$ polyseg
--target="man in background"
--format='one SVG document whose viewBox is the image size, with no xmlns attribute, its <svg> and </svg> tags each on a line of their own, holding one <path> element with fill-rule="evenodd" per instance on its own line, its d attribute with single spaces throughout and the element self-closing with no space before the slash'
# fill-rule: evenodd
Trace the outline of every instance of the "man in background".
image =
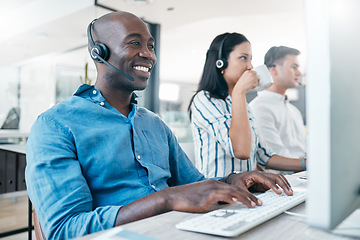
<svg viewBox="0 0 360 240">
<path fill-rule="evenodd" d="M 292 88 L 296 88 L 299 83 L 301 73 L 299 70 L 299 64 L 298 55 L 301 53 L 296 49 L 284 46 L 274 47 L 269 49 L 265 56 L 264 63 L 268 68 L 273 79 L 273 85 L 266 90 L 258 92 L 258 96 L 249 104 L 253 112 L 255 119 L 255 125 L 262 140 L 275 152 L 280 155 L 290 158 L 296 158 L 303 157 L 303 166 L 305 166 L 306 146 L 306 141 L 305 130 L 301 113 L 295 106 L 290 103 L 286 95 L 286 90 Z"/>
</svg>

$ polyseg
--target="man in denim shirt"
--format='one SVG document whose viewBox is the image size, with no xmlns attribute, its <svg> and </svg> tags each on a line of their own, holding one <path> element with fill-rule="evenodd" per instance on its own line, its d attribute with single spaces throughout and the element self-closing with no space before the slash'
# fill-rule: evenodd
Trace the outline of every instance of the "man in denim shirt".
<svg viewBox="0 0 360 240">
<path fill-rule="evenodd" d="M 264 190 L 271 188 L 281 194 L 280 186 L 286 194 L 292 195 L 291 187 L 282 175 L 266 174 L 255 172 L 240 174 L 230 174 L 227 178 L 206 180 L 203 175 L 199 173 L 179 146 L 174 135 L 159 117 L 147 110 L 136 105 L 134 90 L 142 90 L 146 88 L 148 79 L 156 61 L 154 50 L 154 40 L 143 21 L 131 14 L 124 12 L 115 12 L 103 16 L 89 25 L 89 49 L 97 69 L 97 79 L 94 86 L 84 85 L 80 86 L 73 96 L 41 114 L 33 125 L 27 145 L 27 157 L 26 178 L 28 193 L 36 211 L 43 231 L 47 239 L 68 239 L 102 230 L 169 211 L 202 212 L 208 211 L 219 202 L 233 203 L 239 200 L 249 207 L 263 204 L 247 189 Z"/>
</svg>

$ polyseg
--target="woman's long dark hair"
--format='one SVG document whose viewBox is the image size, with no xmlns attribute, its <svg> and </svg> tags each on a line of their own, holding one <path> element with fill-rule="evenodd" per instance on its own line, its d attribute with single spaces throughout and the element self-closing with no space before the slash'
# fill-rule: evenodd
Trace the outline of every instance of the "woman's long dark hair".
<svg viewBox="0 0 360 240">
<path fill-rule="evenodd" d="M 228 87 L 226 82 L 222 74 L 220 69 L 216 67 L 216 62 L 219 56 L 219 50 L 222 44 L 222 51 L 221 55 L 223 59 L 228 59 L 229 55 L 233 50 L 235 46 L 244 42 L 249 42 L 247 38 L 243 35 L 239 33 L 223 33 L 225 34 L 218 35 L 212 42 L 208 51 L 207 51 L 205 63 L 201 79 L 196 92 L 191 99 L 188 108 L 189 114 L 191 119 L 191 105 L 196 94 L 200 91 L 205 90 L 209 92 L 211 97 L 220 99 L 225 100 L 228 95 Z"/>
</svg>

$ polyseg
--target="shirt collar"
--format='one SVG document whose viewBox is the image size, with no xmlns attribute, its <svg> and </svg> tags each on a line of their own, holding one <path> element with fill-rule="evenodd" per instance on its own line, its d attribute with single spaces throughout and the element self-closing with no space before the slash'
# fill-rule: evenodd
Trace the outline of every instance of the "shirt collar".
<svg viewBox="0 0 360 240">
<path fill-rule="evenodd" d="M 86 84 L 82 84 L 75 92 L 73 95 L 77 96 L 81 96 L 82 94 L 83 93 L 91 88 L 94 88 L 94 86 Z"/>
<path fill-rule="evenodd" d="M 132 95 L 130 102 L 131 103 L 136 104 L 136 106 L 138 102 L 137 101 L 138 95 L 137 94 L 133 92 Z"/>
<path fill-rule="evenodd" d="M 101 94 L 99 90 L 94 87 L 93 85 L 83 84 L 76 90 L 76 92 L 72 95 L 83 97 L 86 95 L 91 98 L 94 102 L 104 102 L 106 101 Z M 137 101 L 138 96 L 133 92 L 131 98 L 130 103 L 137 105 L 138 102 Z"/>
<path fill-rule="evenodd" d="M 285 103 L 289 101 L 286 95 L 281 95 L 281 94 L 266 90 L 262 91 L 261 91 L 257 93 L 259 96 L 263 96 L 269 99 L 271 99 L 282 102 L 286 102 Z"/>
<path fill-rule="evenodd" d="M 113 107 L 109 104 L 108 104 L 106 100 L 101 94 L 101 92 L 92 85 L 84 84 L 82 84 L 77 90 L 74 94 L 74 96 L 78 96 L 88 100 L 107 108 L 108 109 L 112 109 Z M 130 103 L 132 106 L 132 112 L 137 110 L 137 101 L 138 96 L 134 93 L 132 93 Z"/>
</svg>

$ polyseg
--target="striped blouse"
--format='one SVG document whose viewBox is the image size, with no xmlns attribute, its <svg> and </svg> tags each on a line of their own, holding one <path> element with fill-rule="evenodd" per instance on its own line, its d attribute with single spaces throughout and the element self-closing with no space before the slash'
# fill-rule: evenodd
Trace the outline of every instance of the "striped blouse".
<svg viewBox="0 0 360 240">
<path fill-rule="evenodd" d="M 257 163 L 261 166 L 265 166 L 269 158 L 274 155 L 259 139 L 253 122 L 254 120 L 252 114 L 248 107 L 248 112 L 251 129 L 252 141 L 250 158 L 246 160 L 237 159 L 234 155 L 231 140 L 228 133 L 231 121 L 232 101 L 229 94 L 225 100 L 214 98 L 210 98 L 209 92 L 203 90 L 196 94 L 191 105 L 191 125 L 195 146 L 195 164 L 199 171 L 207 177 L 223 177 L 235 171 L 245 172 L 255 170 Z"/>
</svg>

